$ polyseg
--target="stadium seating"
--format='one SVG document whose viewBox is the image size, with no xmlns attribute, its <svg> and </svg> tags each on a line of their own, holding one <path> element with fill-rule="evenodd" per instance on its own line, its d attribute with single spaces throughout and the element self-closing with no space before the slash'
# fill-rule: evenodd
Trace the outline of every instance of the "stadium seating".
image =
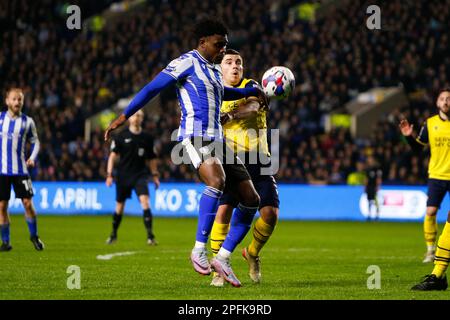
<svg viewBox="0 0 450 320">
<path fill-rule="evenodd" d="M 153 1 L 137 12 L 106 27 L 98 33 L 68 30 L 65 26 L 66 15 L 52 2 L 17 1 L 0 5 L 3 44 L 0 49 L 0 82 L 7 86 L 13 85 L 26 88 L 25 112 L 35 117 L 42 146 L 38 166 L 33 173 L 33 179 L 85 181 L 104 179 L 108 147 L 103 142 L 101 129 L 94 130 L 89 143 L 84 142 L 84 119 L 95 112 L 107 108 L 119 99 L 134 94 L 173 58 L 196 46 L 186 35 L 186 28 L 197 18 L 199 7 L 206 14 L 213 12 L 222 17 L 230 29 L 230 46 L 239 50 L 243 56 L 247 76 L 259 80 L 266 69 L 274 65 L 286 65 L 295 72 L 298 86 L 288 101 L 273 103 L 268 126 L 280 129 L 280 168 L 277 177 L 280 181 L 315 184 L 344 184 L 350 173 L 356 170 L 356 163 L 374 153 L 383 168 L 384 183 L 416 184 L 426 182 L 427 157 L 412 154 L 397 128 L 398 119 L 405 116 L 418 128 L 424 119 L 435 112 L 432 94 L 449 83 L 450 65 L 448 32 L 449 6 L 444 2 L 393 0 L 382 6 L 383 21 L 382 30 L 369 31 L 364 27 L 366 1 L 352 1 L 318 20 L 303 20 L 289 15 L 297 1 L 281 1 L 278 6 L 271 6 L 273 1 L 250 0 L 243 2 L 217 4 L 213 1 L 188 1 Z M 363 140 L 352 137 L 346 128 L 336 129 L 327 133 L 324 129 L 324 115 L 346 103 L 358 93 L 376 86 L 402 86 L 410 99 L 410 106 L 377 119 L 378 128 L 371 138 Z M 197 181 L 197 176 L 188 166 L 174 166 L 170 160 L 170 133 L 178 127 L 179 113 L 172 91 L 163 95 L 164 115 L 152 114 L 146 121 L 146 129 L 155 135 L 161 158 L 162 180 Z M 81 1 L 83 18 L 98 13 L 114 1 Z"/>
</svg>

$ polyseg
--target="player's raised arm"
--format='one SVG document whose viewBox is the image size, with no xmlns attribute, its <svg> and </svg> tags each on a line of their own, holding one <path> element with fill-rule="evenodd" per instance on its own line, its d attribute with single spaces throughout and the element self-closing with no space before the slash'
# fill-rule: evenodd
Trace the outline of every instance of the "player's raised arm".
<svg viewBox="0 0 450 320">
<path fill-rule="evenodd" d="M 401 131 L 401 133 L 405 136 L 408 143 L 411 147 L 414 152 L 418 152 L 422 151 L 424 147 L 428 145 L 428 132 L 426 123 L 423 125 L 417 138 L 414 137 L 413 130 L 413 125 L 412 125 L 405 119 L 404 119 L 400 121 L 399 127 Z"/>
<path fill-rule="evenodd" d="M 269 102 L 268 98 L 265 94 L 262 89 L 256 86 L 255 87 L 245 88 L 238 88 L 224 87 L 224 93 L 223 100 L 226 101 L 230 101 L 237 100 L 243 98 L 253 97 L 257 97 L 262 105 L 264 105 L 268 106 Z"/>
<path fill-rule="evenodd" d="M 162 71 L 149 83 L 139 91 L 122 114 L 111 123 L 105 132 L 105 141 L 109 140 L 110 133 L 125 123 L 127 119 L 144 106 L 159 93 L 163 89 L 175 83 L 176 83 L 177 79 Z"/>
<path fill-rule="evenodd" d="M 255 97 L 249 97 L 242 103 L 238 107 L 238 108 L 232 111 L 221 114 L 221 123 L 222 125 L 234 119 L 245 119 L 253 117 L 257 114 L 260 109 L 261 105 L 259 99 Z"/>
</svg>

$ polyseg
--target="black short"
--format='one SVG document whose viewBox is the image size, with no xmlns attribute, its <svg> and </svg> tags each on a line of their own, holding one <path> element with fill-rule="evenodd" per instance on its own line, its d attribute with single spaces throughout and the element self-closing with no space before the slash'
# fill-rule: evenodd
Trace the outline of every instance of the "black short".
<svg viewBox="0 0 450 320">
<path fill-rule="evenodd" d="M 428 194 L 427 207 L 432 206 L 430 207 L 435 207 L 440 208 L 440 206 L 447 192 L 449 192 L 450 194 L 450 180 L 446 180 L 432 179 L 430 178 L 428 181 Z"/>
<path fill-rule="evenodd" d="M 34 194 L 32 186 L 31 178 L 27 175 L 21 176 L 10 176 L 0 175 L 0 200 L 9 200 L 11 195 L 11 184 L 14 188 L 15 196 L 17 198 L 32 198 Z"/>
<path fill-rule="evenodd" d="M 227 147 L 225 143 L 218 141 L 205 141 L 200 137 L 196 137 L 191 139 L 187 139 L 181 143 L 185 152 L 184 156 L 188 156 L 183 160 L 194 166 L 197 170 L 201 164 L 210 157 L 216 157 L 221 161 L 226 177 L 225 188 L 235 186 L 243 181 L 250 180 L 250 176 L 246 168 L 243 163 L 232 150 Z"/>
<path fill-rule="evenodd" d="M 138 196 L 143 195 L 149 195 L 148 182 L 149 184 L 149 176 L 144 175 L 137 178 L 119 178 L 116 182 L 116 202 L 123 202 L 127 199 L 131 198 L 133 188 Z"/>
<path fill-rule="evenodd" d="M 375 187 L 366 187 L 366 190 L 365 191 L 367 195 L 367 199 L 370 201 L 371 200 L 375 200 L 376 198 L 376 196 L 377 192 Z"/>
<path fill-rule="evenodd" d="M 275 178 L 271 175 L 261 175 L 261 170 L 263 166 L 259 164 L 249 164 L 245 166 L 249 173 L 256 190 L 260 197 L 260 203 L 259 208 L 270 206 L 277 208 L 279 208 L 279 198 L 277 184 Z M 226 204 L 234 206 L 232 207 L 237 207 L 239 200 L 231 193 L 225 187 L 225 191 L 220 200 L 219 205 L 223 205 Z"/>
</svg>

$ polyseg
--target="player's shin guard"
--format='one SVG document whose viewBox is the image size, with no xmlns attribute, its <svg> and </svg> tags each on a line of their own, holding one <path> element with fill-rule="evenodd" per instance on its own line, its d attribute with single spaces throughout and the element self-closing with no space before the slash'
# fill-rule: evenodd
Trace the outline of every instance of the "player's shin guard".
<svg viewBox="0 0 450 320">
<path fill-rule="evenodd" d="M 5 243 L 9 243 L 10 241 L 10 224 L 8 223 L 6 224 L 4 224 L 0 225 L 1 233 L 2 242 Z"/>
<path fill-rule="evenodd" d="M 37 221 L 36 217 L 30 218 L 27 217 L 26 220 L 28 226 L 29 232 L 31 237 L 36 237 L 37 235 Z"/>
<path fill-rule="evenodd" d="M 211 231 L 214 221 L 216 213 L 218 208 L 219 200 L 223 192 L 208 185 L 203 192 L 200 199 L 199 208 L 199 217 L 196 238 L 197 242 L 207 243 L 208 237 Z"/>
<path fill-rule="evenodd" d="M 253 229 L 253 238 L 248 248 L 248 253 L 253 257 L 259 256 L 259 252 L 266 243 L 270 237 L 275 227 L 276 226 L 268 225 L 260 216 L 255 223 Z"/>
<path fill-rule="evenodd" d="M 143 210 L 143 217 L 144 223 L 147 233 L 148 240 L 149 239 L 153 239 L 154 237 L 153 231 L 152 228 L 152 213 L 150 208 L 148 209 Z"/>
<path fill-rule="evenodd" d="M 113 235 L 116 235 L 122 219 L 122 214 L 113 213 L 113 222 L 112 224 L 113 228 L 113 232 L 112 230 Z"/>
<path fill-rule="evenodd" d="M 441 278 L 445 275 L 448 266 L 450 261 L 450 223 L 446 222 L 443 230 L 438 242 L 435 258 L 434 262 L 435 266 L 432 272 L 436 277 Z"/>
<path fill-rule="evenodd" d="M 237 246 L 244 238 L 250 229 L 252 222 L 258 207 L 246 207 L 241 204 L 240 203 L 235 210 L 232 217 L 230 230 L 222 246 L 221 252 L 223 248 L 224 249 L 229 252 L 233 252 Z"/>
<path fill-rule="evenodd" d="M 423 228 L 424 230 L 424 236 L 425 240 L 428 250 L 434 250 L 434 248 L 436 244 L 436 239 L 437 235 L 438 227 L 436 219 L 436 215 L 432 216 L 428 215 L 425 215 Z"/>
<path fill-rule="evenodd" d="M 229 230 L 230 224 L 222 224 L 215 222 L 214 222 L 211 233 L 211 243 L 210 241 L 211 250 L 214 256 L 217 254 L 221 247 L 227 235 Z"/>
</svg>

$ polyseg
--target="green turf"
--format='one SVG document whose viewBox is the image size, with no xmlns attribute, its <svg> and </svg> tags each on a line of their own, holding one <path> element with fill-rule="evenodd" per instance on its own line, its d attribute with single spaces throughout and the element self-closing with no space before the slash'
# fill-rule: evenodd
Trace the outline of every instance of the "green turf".
<svg viewBox="0 0 450 320">
<path fill-rule="evenodd" d="M 12 216 L 11 234 L 13 251 L 0 254 L 1 272 L 0 300 L 7 299 L 206 299 L 295 299 L 450 299 L 450 292 L 412 292 L 409 288 L 433 269 L 431 264 L 425 265 L 421 263 L 424 247 L 421 224 L 415 223 L 306 222 L 280 221 L 271 240 L 262 252 L 263 282 L 259 285 L 252 284 L 247 275 L 247 265 L 240 255 L 240 245 L 233 256 L 233 269 L 244 285 L 240 288 L 227 287 L 221 288 L 209 287 L 210 277 L 201 276 L 194 272 L 188 257 L 194 242 L 196 219 L 155 218 L 155 232 L 160 243 L 158 247 L 148 247 L 145 242 L 145 233 L 141 218 L 125 216 L 120 230 L 118 243 L 109 247 L 104 243 L 110 231 L 110 216 L 94 217 L 83 216 L 63 217 L 39 216 L 39 231 L 46 245 L 45 252 L 36 252 L 28 238 L 28 232 L 23 217 Z M 74 264 L 81 268 L 81 290 L 68 290 L 67 285 L 67 267 Z M 381 268 L 381 289 L 368 290 L 367 285 L 367 267 L 375 264 Z M 117 257 L 104 261 L 96 259 L 97 255 L 137 250 L 135 255 Z M 243 243 L 247 244 L 250 239 L 250 233 Z"/>
</svg>

